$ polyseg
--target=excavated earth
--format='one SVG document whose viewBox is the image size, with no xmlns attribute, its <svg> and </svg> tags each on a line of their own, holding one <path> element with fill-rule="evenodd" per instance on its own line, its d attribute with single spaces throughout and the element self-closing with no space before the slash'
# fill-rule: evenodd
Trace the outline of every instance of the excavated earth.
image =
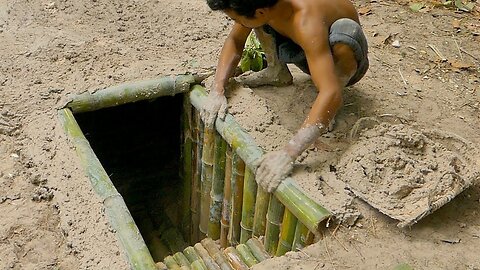
<svg viewBox="0 0 480 270">
<path fill-rule="evenodd" d="M 473 149 L 480 143 L 480 18 L 478 1 L 473 12 L 469 13 L 427 2 L 419 12 L 412 11 L 407 1 L 355 1 L 369 42 L 370 69 L 360 83 L 344 90 L 344 106 L 337 116 L 334 130 L 324 135 L 298 160 L 293 176 L 307 193 L 333 212 L 336 218 L 329 221 L 318 243 L 298 252 L 260 264 L 253 269 L 389 269 L 404 261 L 417 269 L 480 269 L 478 250 L 480 243 L 480 185 L 477 173 L 479 156 L 474 150 L 466 150 L 460 145 L 435 140 L 428 131 L 435 130 L 443 134 L 453 134 Z M 71 95 L 125 82 L 190 71 L 212 71 L 231 24 L 224 14 L 210 11 L 203 0 L 166 0 L 86 1 L 52 0 L 0 1 L 0 269 L 128 269 L 128 264 L 102 209 L 102 203 L 95 195 L 58 121 L 57 111 Z M 316 90 L 308 76 L 293 68 L 294 84 L 285 88 L 264 87 L 249 89 L 233 83 L 228 94 L 231 106 L 230 111 L 266 151 L 281 147 L 302 123 L 316 95 Z M 425 209 L 446 202 L 437 200 L 441 197 L 453 200 L 424 218 L 403 224 L 409 226 L 398 228 L 399 222 L 411 220 L 400 216 L 410 214 L 415 217 Z M 374 119 L 380 123 L 358 128 L 359 119 Z"/>
</svg>

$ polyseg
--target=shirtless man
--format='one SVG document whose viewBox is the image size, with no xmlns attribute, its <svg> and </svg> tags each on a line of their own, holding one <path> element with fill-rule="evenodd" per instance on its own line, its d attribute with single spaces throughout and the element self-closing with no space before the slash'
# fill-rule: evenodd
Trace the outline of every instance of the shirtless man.
<svg viewBox="0 0 480 270">
<path fill-rule="evenodd" d="M 245 42 L 253 28 L 266 54 L 268 67 L 262 71 L 240 76 L 239 81 L 252 87 L 263 85 L 287 85 L 292 83 L 292 76 L 286 64 L 291 62 L 310 75 L 318 91 L 318 94 L 308 115 L 298 131 L 282 149 L 265 154 L 256 170 L 256 178 L 259 185 L 269 192 L 273 192 L 284 178 L 292 171 L 294 161 L 305 150 L 323 133 L 324 133 L 342 104 L 342 89 L 359 81 L 368 69 L 367 42 L 359 24 L 358 15 L 352 3 L 347 0 L 206 0 L 211 10 L 221 10 L 235 21 L 232 29 L 223 46 L 215 74 L 215 79 L 204 107 L 201 111 L 201 115 L 207 127 L 213 125 L 217 116 L 223 120 L 227 109 L 227 101 L 224 95 L 225 88 L 230 77 L 232 77 L 241 57 Z"/>
</svg>

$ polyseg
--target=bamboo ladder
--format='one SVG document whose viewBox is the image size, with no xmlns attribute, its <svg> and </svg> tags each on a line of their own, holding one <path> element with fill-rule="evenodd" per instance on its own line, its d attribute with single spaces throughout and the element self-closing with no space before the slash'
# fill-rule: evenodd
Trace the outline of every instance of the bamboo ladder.
<svg viewBox="0 0 480 270">
<path fill-rule="evenodd" d="M 184 180 L 181 216 L 181 228 L 184 234 L 190 236 L 190 242 L 198 242 L 206 237 L 220 241 L 225 256 L 230 265 L 235 262 L 235 256 L 245 259 L 250 263 L 261 260 L 257 256 L 251 257 L 249 252 L 265 259 L 257 246 L 259 237 L 265 236 L 263 244 L 270 255 L 278 257 L 291 250 L 298 250 L 310 244 L 319 230 L 320 223 L 329 217 L 330 213 L 302 192 L 293 179 L 288 178 L 282 182 L 274 193 L 270 194 L 257 187 L 254 174 L 256 161 L 260 159 L 263 153 L 255 143 L 252 137 L 241 128 L 231 115 L 227 115 L 225 120 L 216 119 L 215 129 L 205 129 L 198 113 L 206 98 L 205 88 L 197 84 L 204 78 L 189 75 L 178 75 L 134 83 L 129 83 L 75 96 L 63 109 L 59 110 L 59 117 L 69 138 L 72 142 L 95 191 L 104 201 L 104 205 L 111 224 L 124 248 L 128 259 L 133 269 L 156 269 L 152 258 L 121 196 L 116 190 L 75 120 L 73 113 L 91 111 L 137 101 L 188 92 L 184 96 L 182 120 L 183 130 L 183 144 L 182 148 L 183 164 L 181 174 Z M 191 258 L 191 269 L 202 269 L 206 259 L 196 263 L 198 259 Z M 176 263 L 181 262 L 186 263 L 181 254 L 172 257 Z M 208 254 L 217 254 L 209 242 L 202 246 L 209 246 Z M 207 254 L 196 244 L 194 249 L 199 249 L 202 254 Z M 167 257 L 165 263 L 173 262 Z M 226 262 L 220 259 L 219 265 Z M 183 254 L 197 254 L 192 252 Z"/>
</svg>

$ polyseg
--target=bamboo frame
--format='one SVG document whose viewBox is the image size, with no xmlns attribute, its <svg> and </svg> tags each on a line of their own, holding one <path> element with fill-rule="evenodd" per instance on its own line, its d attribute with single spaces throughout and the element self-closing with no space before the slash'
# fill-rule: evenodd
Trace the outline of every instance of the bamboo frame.
<svg viewBox="0 0 480 270">
<path fill-rule="evenodd" d="M 164 260 L 164 264 L 166 265 L 168 269 L 177 270 L 181 269 L 180 268 L 180 266 L 177 262 L 173 257 L 174 256 L 166 256 Z"/>
<path fill-rule="evenodd" d="M 287 209 L 285 209 L 280 232 L 279 241 L 276 253 L 276 256 L 282 256 L 287 252 L 292 250 L 292 244 L 294 239 L 297 222 L 297 218 Z"/>
<path fill-rule="evenodd" d="M 178 252 L 174 254 L 173 257 L 177 263 L 180 267 L 185 266 L 189 268 L 191 263 L 189 261 L 185 255 L 181 252 Z"/>
<path fill-rule="evenodd" d="M 191 240 L 190 238 L 191 243 L 197 242 L 201 237 L 201 233 L 199 228 L 200 216 L 200 210 L 199 208 L 201 200 L 200 196 L 201 194 L 201 161 L 201 157 L 203 140 L 201 139 L 202 127 L 201 129 L 202 124 L 200 118 L 200 116 L 197 110 L 193 110 L 193 117 L 194 135 L 193 133 L 194 144 L 192 153 L 193 157 L 192 167 L 193 173 L 192 183 L 191 202 Z"/>
<path fill-rule="evenodd" d="M 233 247 L 227 247 L 223 252 L 225 255 L 229 263 L 232 267 L 233 269 L 238 270 L 248 270 L 249 268 L 247 264 L 243 261 L 240 255 L 237 250 Z"/>
<path fill-rule="evenodd" d="M 214 143 L 215 141 L 215 130 L 212 128 L 207 128 L 204 130 L 203 151 L 201 159 L 202 161 L 201 188 L 200 221 L 199 227 L 201 232 L 206 235 L 208 232 L 208 228 L 210 213 L 210 203 L 212 183 L 215 147 Z"/>
<path fill-rule="evenodd" d="M 298 251 L 313 243 L 314 238 L 313 234 L 311 234 L 306 226 L 300 222 L 297 222 L 297 226 L 296 226 L 294 239 L 292 245 L 292 251 Z"/>
<path fill-rule="evenodd" d="M 244 182 L 245 164 L 238 154 L 237 155 L 234 151 L 232 159 L 232 167 L 231 188 L 232 192 L 231 197 L 231 208 L 232 210 L 231 215 L 229 235 L 229 243 L 232 247 L 240 243 L 240 235 L 241 234 L 240 225 L 242 217 L 243 191 Z"/>
<path fill-rule="evenodd" d="M 108 175 L 95 154 L 88 141 L 81 130 L 70 109 L 63 109 L 58 111 L 58 116 L 67 135 L 76 150 L 81 165 L 88 177 L 96 194 L 102 199 L 106 214 L 112 227 L 116 231 L 116 235 L 123 247 L 128 260 L 132 269 L 157 269 L 151 255 L 123 199 L 116 189 Z"/>
<path fill-rule="evenodd" d="M 310 198 L 301 190 L 292 178 L 286 178 L 278 187 L 274 193 L 276 198 L 280 200 L 302 223 L 306 225 L 309 230 L 318 234 L 320 223 L 328 218 L 331 214 L 325 209 Z M 252 171 L 256 171 L 256 167 L 263 153 L 261 149 L 256 145 L 252 137 L 241 128 L 231 115 L 227 114 L 224 120 L 217 119 L 215 124 L 217 130 L 227 142 L 231 145 L 233 150 L 240 156 L 245 163 Z M 191 103 L 197 108 L 201 108 L 206 98 L 206 93 L 204 88 L 199 85 L 194 85 L 190 94 Z"/>
<path fill-rule="evenodd" d="M 270 254 L 265 250 L 263 244 L 256 238 L 250 238 L 246 243 L 252 253 L 259 262 L 263 261 L 267 259 L 271 258 Z"/>
<path fill-rule="evenodd" d="M 182 197 L 183 195 L 182 204 L 182 211 L 180 219 L 183 236 L 187 238 L 190 243 L 191 241 L 191 215 L 192 217 L 191 208 L 192 180 L 193 175 L 192 172 L 192 149 L 193 145 L 192 132 L 192 106 L 189 99 L 188 95 L 184 95 L 183 100 L 182 127 L 183 133 L 182 156 L 182 163 L 181 163 L 183 167 L 181 171 L 182 173 L 183 184 Z"/>
<path fill-rule="evenodd" d="M 271 195 L 267 217 L 267 221 L 264 244 L 266 251 L 272 255 L 272 256 L 276 254 L 279 238 L 280 228 L 284 211 L 285 208 L 275 196 Z"/>
<path fill-rule="evenodd" d="M 266 214 L 267 214 L 270 197 L 270 194 L 264 190 L 260 187 L 258 187 L 257 190 L 255 208 L 254 216 L 253 231 L 253 236 L 258 237 L 265 235 L 266 221 Z"/>
<path fill-rule="evenodd" d="M 223 194 L 224 194 L 222 206 L 221 230 L 220 233 L 220 244 L 222 248 L 226 248 L 228 245 L 228 234 L 230 226 L 231 206 L 231 187 L 232 165 L 232 151 L 231 147 L 227 146 L 226 157 L 225 175 L 224 186 L 224 190 Z"/>
<path fill-rule="evenodd" d="M 209 238 L 206 238 L 201 241 L 201 243 L 205 248 L 208 252 L 211 257 L 212 257 L 222 270 L 232 270 L 232 269 L 223 253 L 222 253 L 213 240 Z"/>
<path fill-rule="evenodd" d="M 99 90 L 93 93 L 87 92 L 73 97 L 71 101 L 67 103 L 66 107 L 70 108 L 75 113 L 98 110 L 104 108 L 116 106 L 128 103 L 136 102 L 142 100 L 152 99 L 163 96 L 172 96 L 176 94 L 189 91 L 190 85 L 196 81 L 195 77 L 192 75 L 179 75 L 175 76 L 163 77 L 150 80 L 127 83 Z"/>
<path fill-rule="evenodd" d="M 183 252 L 183 253 L 190 263 L 192 263 L 198 260 L 201 260 L 201 257 L 199 256 L 194 248 L 195 247 L 190 246 L 186 248 L 185 248 Z"/>
<path fill-rule="evenodd" d="M 256 258 L 252 253 L 248 246 L 244 244 L 240 244 L 236 246 L 236 248 L 242 259 L 248 267 L 251 267 L 259 262 Z"/>
<path fill-rule="evenodd" d="M 255 204 L 257 189 L 257 185 L 255 181 L 255 176 L 253 172 L 247 167 L 245 170 L 244 184 L 243 189 L 243 195 L 242 214 L 240 226 L 241 227 L 240 242 L 242 244 L 246 243 L 246 241 L 252 237 L 253 228 L 255 211 Z"/>
<path fill-rule="evenodd" d="M 206 266 L 202 260 L 198 260 L 194 262 L 192 262 L 191 267 L 192 270 L 210 270 L 210 269 L 206 267 Z"/>
<path fill-rule="evenodd" d="M 226 163 L 226 143 L 223 139 L 218 132 L 215 132 L 215 144 L 214 163 L 214 167 L 212 185 L 211 194 L 209 219 L 208 232 L 208 237 L 216 240 L 220 238 L 220 223 L 221 219 L 223 198 L 224 186 Z"/>
<path fill-rule="evenodd" d="M 196 243 L 194 246 L 195 249 L 202 259 L 205 264 L 207 269 L 210 270 L 221 270 L 221 269 L 215 261 L 209 254 L 207 250 L 203 247 L 201 243 Z"/>
</svg>

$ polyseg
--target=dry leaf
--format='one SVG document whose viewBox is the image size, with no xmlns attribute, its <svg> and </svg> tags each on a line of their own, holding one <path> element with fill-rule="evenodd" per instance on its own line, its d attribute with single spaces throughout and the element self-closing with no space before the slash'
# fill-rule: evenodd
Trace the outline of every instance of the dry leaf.
<svg viewBox="0 0 480 270">
<path fill-rule="evenodd" d="M 460 28 L 461 22 L 461 21 L 457 19 L 453 19 L 452 22 L 452 24 L 453 28 L 457 29 Z"/>
<path fill-rule="evenodd" d="M 358 7 L 358 11 L 357 9 L 359 15 L 368 15 L 372 14 L 372 11 L 370 7 L 360 7 L 359 9 Z"/>
<path fill-rule="evenodd" d="M 473 64 L 460 61 L 452 61 L 454 62 L 450 62 L 451 66 L 456 69 L 466 69 L 473 68 L 474 66 Z"/>
</svg>

